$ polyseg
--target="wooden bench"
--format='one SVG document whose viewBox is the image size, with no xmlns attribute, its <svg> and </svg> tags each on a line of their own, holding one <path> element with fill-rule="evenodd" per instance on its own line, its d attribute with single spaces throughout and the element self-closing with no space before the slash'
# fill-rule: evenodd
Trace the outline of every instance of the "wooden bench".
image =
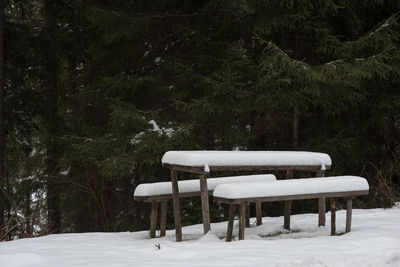
<svg viewBox="0 0 400 267">
<path fill-rule="evenodd" d="M 151 214 L 150 233 L 150 237 L 154 239 L 157 226 L 158 214 L 157 216 L 159 203 L 161 203 L 160 230 L 160 237 L 165 236 L 166 230 L 166 221 L 167 201 L 173 198 L 171 182 L 158 182 L 156 183 L 149 183 L 141 184 L 135 189 L 134 196 L 134 200 L 148 202 L 152 202 Z M 215 188 L 219 185 L 224 184 L 241 183 L 245 182 L 247 183 L 258 182 L 275 181 L 276 177 L 271 174 L 267 174 L 263 175 L 250 175 L 226 177 L 212 178 L 207 178 L 207 187 L 209 195 L 211 195 Z M 183 198 L 200 196 L 200 182 L 197 178 L 196 180 L 186 180 L 178 182 L 179 190 L 179 198 Z M 261 223 L 261 205 L 256 205 L 258 219 Z"/>
<path fill-rule="evenodd" d="M 369 188 L 368 182 L 364 178 L 356 176 L 337 176 L 335 177 L 313 178 L 299 179 L 281 180 L 270 182 L 262 182 L 235 184 L 222 184 L 216 187 L 213 194 L 215 200 L 223 203 L 230 204 L 226 241 L 231 241 L 232 237 L 234 214 L 237 205 L 240 209 L 239 218 L 239 240 L 243 240 L 245 232 L 244 221 L 247 203 L 252 202 L 261 202 L 282 201 L 306 199 L 314 199 L 322 197 L 331 197 L 331 235 L 335 235 L 336 231 L 336 216 L 335 197 L 343 197 L 347 198 L 347 207 L 346 232 L 350 232 L 351 228 L 352 204 L 352 198 L 356 196 L 367 195 Z"/>
</svg>

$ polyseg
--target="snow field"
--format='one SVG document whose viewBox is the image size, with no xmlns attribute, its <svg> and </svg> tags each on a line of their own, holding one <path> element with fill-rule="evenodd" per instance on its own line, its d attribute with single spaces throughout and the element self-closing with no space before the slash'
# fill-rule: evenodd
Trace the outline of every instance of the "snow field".
<svg viewBox="0 0 400 267">
<path fill-rule="evenodd" d="M 330 214 L 327 212 L 327 226 L 317 228 L 318 214 L 293 215 L 291 219 L 293 230 L 289 232 L 282 228 L 283 217 L 263 217 L 263 226 L 255 227 L 255 218 L 251 218 L 252 228 L 246 228 L 245 240 L 241 241 L 236 240 L 238 224 L 236 219 L 234 227 L 235 241 L 227 243 L 224 239 L 226 232 L 226 222 L 211 224 L 212 231 L 206 235 L 202 235 L 203 228 L 201 224 L 183 228 L 183 242 L 175 243 L 174 230 L 167 231 L 167 237 L 150 239 L 148 231 L 115 233 L 91 233 L 51 235 L 38 238 L 24 239 L 0 243 L 0 266 L 14 267 L 19 266 L 112 266 L 260 266 L 308 266 L 329 267 L 350 266 L 354 267 L 377 266 L 400 266 L 400 206 L 389 209 L 353 209 L 353 219 L 352 232 L 336 236 L 330 236 Z M 345 227 L 345 210 L 337 211 L 337 232 L 344 233 Z"/>
</svg>

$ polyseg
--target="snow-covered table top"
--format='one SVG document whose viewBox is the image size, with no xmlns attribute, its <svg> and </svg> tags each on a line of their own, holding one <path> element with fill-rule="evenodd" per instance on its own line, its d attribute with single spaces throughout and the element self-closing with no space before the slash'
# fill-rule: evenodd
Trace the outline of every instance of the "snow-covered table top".
<svg viewBox="0 0 400 267">
<path fill-rule="evenodd" d="M 329 169 L 331 165 L 331 159 L 328 154 L 315 152 L 293 151 L 167 151 L 162 158 L 162 163 L 164 167 L 187 171 L 197 171 L 208 172 L 211 170 L 284 170 L 290 169 L 297 170 L 313 170 L 315 171 Z"/>
</svg>

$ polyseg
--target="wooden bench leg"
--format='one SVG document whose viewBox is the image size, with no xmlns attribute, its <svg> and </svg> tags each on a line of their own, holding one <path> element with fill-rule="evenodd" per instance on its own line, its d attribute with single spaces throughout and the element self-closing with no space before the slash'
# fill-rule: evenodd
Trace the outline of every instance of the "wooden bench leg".
<svg viewBox="0 0 400 267">
<path fill-rule="evenodd" d="M 246 206 L 246 227 L 249 228 L 250 226 L 250 204 L 249 202 Z"/>
<path fill-rule="evenodd" d="M 326 198 L 324 197 L 322 197 L 318 199 L 318 205 L 319 213 L 318 226 L 325 226 L 326 222 Z"/>
<path fill-rule="evenodd" d="M 288 200 L 290 201 L 285 201 L 284 214 L 284 229 L 290 230 L 290 217 L 291 211 L 292 201 Z M 291 170 L 287 170 L 286 173 L 286 179 L 292 179 L 293 177 L 293 171 Z"/>
<path fill-rule="evenodd" d="M 247 205 L 246 203 L 242 203 L 241 205 L 240 203 L 240 207 L 239 224 L 239 240 L 244 240 L 245 230 L 245 221 L 246 205 Z"/>
<path fill-rule="evenodd" d="M 162 237 L 166 235 L 166 228 L 167 210 L 167 200 L 161 202 L 161 208 L 160 225 L 160 237 Z"/>
<path fill-rule="evenodd" d="M 285 201 L 284 214 L 284 229 L 289 230 L 290 230 L 290 219 L 291 209 L 292 201 Z"/>
<path fill-rule="evenodd" d="M 175 170 L 171 170 L 172 189 L 173 193 L 173 198 L 174 216 L 175 230 L 176 240 L 177 242 L 182 241 L 182 232 L 181 223 L 179 194 L 179 190 L 177 178 L 177 171 Z"/>
<path fill-rule="evenodd" d="M 151 216 L 150 233 L 150 238 L 154 238 L 157 226 L 157 216 L 158 202 L 156 201 L 152 201 L 151 212 Z"/>
<path fill-rule="evenodd" d="M 202 210 L 203 226 L 204 234 L 205 234 L 210 231 L 210 226 L 209 207 L 208 196 L 207 181 L 207 177 L 204 175 L 200 175 L 200 184 L 201 198 Z"/>
<path fill-rule="evenodd" d="M 335 198 L 332 197 L 331 200 L 331 234 L 333 237 L 336 233 L 336 211 L 335 202 Z"/>
<path fill-rule="evenodd" d="M 234 222 L 234 218 L 236 206 L 237 205 L 231 204 L 229 206 L 229 215 L 227 231 L 226 241 L 229 242 L 232 240 L 233 226 Z"/>
<path fill-rule="evenodd" d="M 352 213 L 352 198 L 348 198 L 347 201 L 346 206 L 347 210 L 346 215 L 346 233 L 350 232 L 351 230 Z"/>
<path fill-rule="evenodd" d="M 326 198 L 324 197 L 322 197 L 318 199 L 318 211 L 319 215 L 318 220 L 318 226 L 325 226 L 326 222 Z M 320 171 L 316 173 L 316 177 L 324 177 L 325 175 L 325 171 Z"/>
<path fill-rule="evenodd" d="M 257 225 L 258 226 L 262 225 L 262 205 L 260 201 L 258 201 L 255 203 L 256 207 L 256 211 Z"/>
</svg>

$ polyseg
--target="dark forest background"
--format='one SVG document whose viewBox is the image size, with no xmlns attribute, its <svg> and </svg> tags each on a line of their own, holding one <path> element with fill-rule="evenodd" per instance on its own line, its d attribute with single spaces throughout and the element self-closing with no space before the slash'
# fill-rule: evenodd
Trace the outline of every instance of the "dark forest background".
<svg viewBox="0 0 400 267">
<path fill-rule="evenodd" d="M 360 199 L 355 206 L 366 208 L 389 207 L 400 198 L 400 28 L 399 23 L 400 0 L 166 0 L 140 1 L 120 0 L 1 0 L 0 37 L 4 37 L 4 54 L 0 63 L 1 106 L 0 113 L 0 208 L 1 240 L 62 232 L 107 231 L 130 231 L 148 229 L 150 208 L 146 204 L 133 201 L 133 191 L 138 184 L 146 182 L 169 181 L 169 171 L 161 167 L 161 157 L 167 150 L 300 150 L 324 152 L 331 156 L 334 165 L 327 175 L 352 174 L 367 178 L 371 188 L 369 196 Z M 201 223 L 199 199 L 183 199 L 183 224 Z M 316 202 L 297 201 L 292 208 L 295 213 L 316 212 Z M 282 205 L 264 205 L 264 215 L 282 215 Z M 212 221 L 226 220 L 223 210 L 212 202 Z M 168 220 L 169 227 L 173 227 L 172 215 Z M 311 174 L 297 173 L 297 177 Z"/>
</svg>

